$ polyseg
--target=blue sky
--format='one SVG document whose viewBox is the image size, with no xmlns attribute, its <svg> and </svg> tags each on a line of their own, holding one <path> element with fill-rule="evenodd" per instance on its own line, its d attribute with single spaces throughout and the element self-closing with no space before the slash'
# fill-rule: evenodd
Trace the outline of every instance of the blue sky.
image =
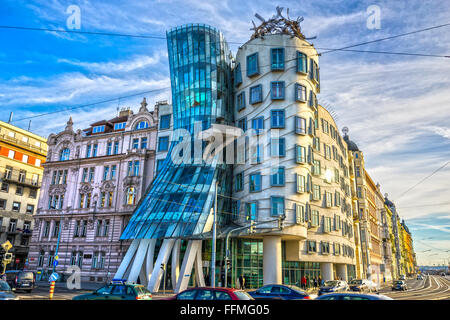
<svg viewBox="0 0 450 320">
<path fill-rule="evenodd" d="M 321 84 L 320 102 L 336 113 L 339 127 L 347 126 L 351 137 L 365 153 L 366 166 L 373 179 L 381 184 L 383 193 L 388 193 L 413 233 L 419 263 L 444 263 L 450 256 L 450 224 L 450 204 L 436 205 L 450 202 L 450 164 L 403 196 L 403 192 L 450 160 L 450 59 L 364 53 L 334 52 L 320 56 Z M 256 21 L 255 12 L 267 18 L 274 14 L 276 5 L 290 8 L 290 17 L 303 16 L 302 31 L 308 36 L 318 36 L 313 42 L 316 48 L 336 48 L 450 22 L 450 4 L 445 1 L 338 1 L 260 1 L 80 1 L 72 0 L 14 1 L 0 0 L 0 25 L 64 29 L 69 15 L 65 13 L 68 5 L 78 5 L 81 10 L 81 31 L 89 31 L 164 36 L 166 30 L 178 25 L 193 22 L 210 24 L 221 30 L 229 42 L 244 43 L 250 38 L 251 19 Z M 16 120 L 42 113 L 170 86 L 165 40 L 9 30 L 0 30 L 0 120 L 7 121 L 12 110 Z M 83 128 L 93 121 L 113 117 L 118 106 L 137 109 L 142 95 L 74 111 L 33 119 L 32 131 L 44 136 L 61 130 L 71 114 L 77 128 Z M 413 35 L 363 46 L 355 49 L 450 55 L 450 26 Z M 377 5 L 381 10 L 381 29 L 367 29 L 367 7 Z M 166 89 L 145 96 L 151 105 L 158 100 L 170 100 L 170 91 Z M 26 129 L 29 120 L 12 122 Z M 235 53 L 238 45 L 234 44 L 230 48 Z"/>
</svg>

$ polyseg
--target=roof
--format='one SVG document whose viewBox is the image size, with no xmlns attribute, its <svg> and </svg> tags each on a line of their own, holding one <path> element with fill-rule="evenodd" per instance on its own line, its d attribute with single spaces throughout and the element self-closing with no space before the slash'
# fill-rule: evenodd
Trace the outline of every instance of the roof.
<svg viewBox="0 0 450 320">
<path fill-rule="evenodd" d="M 344 140 L 347 144 L 348 145 L 348 149 L 351 151 L 360 151 L 358 147 L 355 142 L 354 142 L 350 140 L 348 135 L 346 134 L 343 139 L 344 139 Z"/>
</svg>

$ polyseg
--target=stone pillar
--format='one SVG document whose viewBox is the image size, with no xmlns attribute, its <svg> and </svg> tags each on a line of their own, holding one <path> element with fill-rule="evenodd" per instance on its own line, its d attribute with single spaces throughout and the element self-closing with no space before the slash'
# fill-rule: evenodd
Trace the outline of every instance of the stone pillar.
<svg viewBox="0 0 450 320">
<path fill-rule="evenodd" d="M 333 264 L 331 263 L 322 262 L 324 263 L 320 263 L 321 275 L 322 279 L 325 281 L 330 280 L 334 280 L 333 273 Z"/>
<path fill-rule="evenodd" d="M 263 285 L 272 284 L 282 284 L 282 259 L 281 240 L 281 236 L 265 236 L 263 239 Z"/>
<path fill-rule="evenodd" d="M 348 281 L 347 266 L 347 264 L 336 264 L 336 271 L 337 275 L 341 280 Z"/>
</svg>

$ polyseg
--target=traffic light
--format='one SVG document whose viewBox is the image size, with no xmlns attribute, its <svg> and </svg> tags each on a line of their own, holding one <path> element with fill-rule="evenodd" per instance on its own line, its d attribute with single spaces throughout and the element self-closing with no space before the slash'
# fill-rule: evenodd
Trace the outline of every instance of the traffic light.
<svg viewBox="0 0 450 320">
<path fill-rule="evenodd" d="M 281 231 L 283 228 L 283 224 L 285 217 L 285 215 L 280 215 L 278 218 L 278 227 Z"/>
<path fill-rule="evenodd" d="M 250 226 L 249 233 L 254 233 L 256 232 L 255 227 L 255 221 L 252 220 L 250 223 Z"/>
</svg>

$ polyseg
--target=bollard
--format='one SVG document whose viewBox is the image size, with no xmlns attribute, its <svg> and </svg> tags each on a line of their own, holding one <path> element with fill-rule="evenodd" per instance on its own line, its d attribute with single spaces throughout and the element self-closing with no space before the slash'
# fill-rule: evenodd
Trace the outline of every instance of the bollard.
<svg viewBox="0 0 450 320">
<path fill-rule="evenodd" d="M 52 281 L 50 287 L 50 294 L 49 298 L 50 300 L 53 299 L 54 289 L 55 285 L 55 281 Z"/>
</svg>

